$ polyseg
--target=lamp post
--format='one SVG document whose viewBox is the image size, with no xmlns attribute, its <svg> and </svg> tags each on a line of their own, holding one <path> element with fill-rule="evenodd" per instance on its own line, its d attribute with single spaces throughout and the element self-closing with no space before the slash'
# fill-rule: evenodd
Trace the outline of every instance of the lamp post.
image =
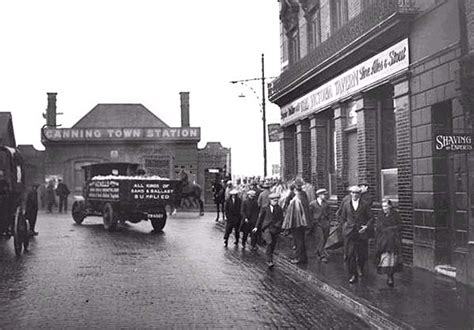
<svg viewBox="0 0 474 330">
<path fill-rule="evenodd" d="M 267 175 L 267 159 L 266 130 L 266 109 L 265 98 L 266 100 L 265 91 L 265 79 L 271 79 L 277 77 L 265 77 L 264 64 L 264 54 L 261 54 L 261 77 L 248 79 L 238 80 L 231 81 L 230 83 L 234 84 L 239 83 L 246 86 L 252 90 L 258 100 L 259 98 L 255 90 L 250 86 L 245 83 L 251 81 L 256 81 L 260 80 L 262 85 L 262 96 L 261 107 L 263 127 L 263 148 L 264 170 L 264 177 L 268 176 Z M 243 95 L 239 95 L 239 97 L 244 97 Z"/>
</svg>

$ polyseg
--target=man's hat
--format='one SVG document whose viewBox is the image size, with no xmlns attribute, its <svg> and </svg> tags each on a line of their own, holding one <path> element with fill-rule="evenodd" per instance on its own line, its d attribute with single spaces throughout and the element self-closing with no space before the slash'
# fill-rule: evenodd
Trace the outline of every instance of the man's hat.
<svg viewBox="0 0 474 330">
<path fill-rule="evenodd" d="M 351 192 L 357 193 L 361 193 L 361 188 L 358 186 L 352 186 L 348 188 L 348 191 Z"/>
<path fill-rule="evenodd" d="M 272 193 L 269 195 L 269 199 L 278 199 L 280 198 L 280 194 L 276 193 Z"/>
<path fill-rule="evenodd" d="M 317 195 L 322 194 L 326 194 L 328 192 L 327 189 L 323 188 L 319 189 L 316 191 L 316 193 Z"/>
<path fill-rule="evenodd" d="M 253 190 L 249 190 L 247 193 L 247 195 L 254 196 L 256 195 L 256 192 Z"/>
<path fill-rule="evenodd" d="M 270 188 L 271 186 L 269 182 L 265 181 L 266 182 L 262 183 L 261 187 L 264 188 Z"/>
<path fill-rule="evenodd" d="M 359 181 L 358 185 L 361 186 L 361 185 L 368 186 L 369 186 L 368 182 L 366 180 L 362 180 L 360 181 Z"/>
<path fill-rule="evenodd" d="M 235 195 L 239 193 L 240 192 L 236 189 L 232 189 L 229 193 L 231 195 Z"/>
<path fill-rule="evenodd" d="M 226 182 L 227 185 L 232 184 L 232 181 L 230 180 Z"/>
</svg>

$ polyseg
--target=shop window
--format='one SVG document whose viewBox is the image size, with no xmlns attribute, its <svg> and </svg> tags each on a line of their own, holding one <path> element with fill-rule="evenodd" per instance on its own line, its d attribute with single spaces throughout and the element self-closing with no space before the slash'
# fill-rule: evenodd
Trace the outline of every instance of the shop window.
<svg viewBox="0 0 474 330">
<path fill-rule="evenodd" d="M 333 32 L 337 30 L 347 23 L 348 19 L 348 0 L 332 0 L 331 3 L 331 12 L 332 24 Z"/>
<path fill-rule="evenodd" d="M 317 7 L 312 10 L 309 13 L 307 17 L 307 24 L 308 42 L 308 46 L 309 50 L 311 50 L 315 48 L 320 44 L 321 40 L 321 24 L 320 11 L 319 7 Z"/>
<path fill-rule="evenodd" d="M 379 114 L 379 138 L 380 169 L 381 167 L 380 177 L 381 197 L 384 199 L 398 200 L 398 180 L 397 157 L 396 127 L 395 114 L 393 107 L 393 102 L 391 98 L 386 98 L 378 102 Z"/>
</svg>

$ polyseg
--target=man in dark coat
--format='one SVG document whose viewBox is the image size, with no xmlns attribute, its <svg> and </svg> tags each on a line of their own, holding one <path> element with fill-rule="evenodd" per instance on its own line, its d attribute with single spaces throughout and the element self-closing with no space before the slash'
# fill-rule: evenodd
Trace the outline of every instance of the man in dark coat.
<svg viewBox="0 0 474 330">
<path fill-rule="evenodd" d="M 235 239 L 234 243 L 237 247 L 239 239 L 239 231 L 241 219 L 241 209 L 242 205 L 241 200 L 238 196 L 239 191 L 236 189 L 232 189 L 229 193 L 229 197 L 225 203 L 226 225 L 224 239 L 224 244 L 226 248 L 228 244 L 228 239 L 233 230 L 234 230 Z"/>
<path fill-rule="evenodd" d="M 349 283 L 357 282 L 358 276 L 362 276 L 364 270 L 364 266 L 368 258 L 368 244 L 367 231 L 373 228 L 374 219 L 369 204 L 360 198 L 361 190 L 358 186 L 354 186 L 349 189 L 351 196 L 350 202 L 344 204 L 341 210 L 340 217 L 343 224 L 342 231 L 344 242 L 344 256 L 350 276 Z"/>
<path fill-rule="evenodd" d="M 212 186 L 213 196 L 214 202 L 216 206 L 217 210 L 217 215 L 215 221 L 219 221 L 220 213 L 221 210 L 222 212 L 222 216 L 225 221 L 224 209 L 225 195 L 225 189 L 221 181 L 217 176 L 216 179 Z"/>
<path fill-rule="evenodd" d="M 30 225 L 30 234 L 35 236 L 39 234 L 35 230 L 35 226 L 37 218 L 38 208 L 38 186 L 37 184 L 33 184 L 31 190 L 28 192 L 26 202 L 25 218 L 27 219 Z"/>
<path fill-rule="evenodd" d="M 56 204 L 56 202 L 54 190 L 54 182 L 53 180 L 49 180 L 49 181 L 46 188 L 46 204 L 48 212 L 48 213 L 52 213 L 52 209 Z"/>
<path fill-rule="evenodd" d="M 249 234 L 256 225 L 258 218 L 259 212 L 259 208 L 256 199 L 256 192 L 252 190 L 247 192 L 247 198 L 242 203 L 242 219 L 240 229 L 243 233 L 242 242 L 242 247 L 245 248 L 247 240 Z M 255 250 L 257 241 L 255 235 L 251 233 L 251 246 L 253 250 Z"/>
<path fill-rule="evenodd" d="M 283 221 L 283 212 L 282 208 L 278 205 L 278 201 L 281 195 L 275 193 L 269 194 L 270 201 L 269 205 L 261 209 L 259 215 L 258 220 L 254 229 L 253 228 L 253 232 L 262 231 L 263 233 L 263 237 L 267 244 L 266 248 L 266 252 L 267 264 L 270 269 L 274 266 L 273 259 L 273 255 L 276 245 L 279 233 L 281 232 Z"/>
<path fill-rule="evenodd" d="M 61 213 L 63 208 L 64 208 L 64 212 L 67 213 L 67 199 L 70 192 L 66 184 L 61 181 L 63 180 L 59 179 L 58 184 L 56 189 L 56 193 L 59 197 L 59 213 Z"/>
<path fill-rule="evenodd" d="M 327 190 L 323 188 L 316 191 L 317 198 L 309 204 L 312 223 L 311 224 L 311 233 L 314 239 L 315 243 L 315 252 L 322 262 L 327 262 L 327 253 L 324 248 L 329 234 L 330 225 L 329 216 L 329 205 L 326 201 L 327 195 Z"/>
</svg>

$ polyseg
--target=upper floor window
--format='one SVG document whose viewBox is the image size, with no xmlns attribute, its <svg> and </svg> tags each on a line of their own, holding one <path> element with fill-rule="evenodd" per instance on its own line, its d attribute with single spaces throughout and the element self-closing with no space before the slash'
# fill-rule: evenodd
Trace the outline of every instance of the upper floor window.
<svg viewBox="0 0 474 330">
<path fill-rule="evenodd" d="M 340 28 L 347 23 L 348 19 L 348 0 L 332 0 L 331 2 L 332 8 L 331 6 L 331 10 L 332 26 L 334 31 Z"/>
<path fill-rule="evenodd" d="M 297 28 L 296 28 L 289 32 L 289 41 L 288 39 L 289 47 L 289 60 L 290 64 L 292 64 L 298 61 L 300 57 L 299 44 L 299 32 Z"/>
<path fill-rule="evenodd" d="M 308 39 L 308 45 L 310 50 L 315 48 L 320 44 L 321 40 L 321 20 L 320 11 L 319 7 L 316 7 L 308 13 L 307 19 Z"/>
</svg>

